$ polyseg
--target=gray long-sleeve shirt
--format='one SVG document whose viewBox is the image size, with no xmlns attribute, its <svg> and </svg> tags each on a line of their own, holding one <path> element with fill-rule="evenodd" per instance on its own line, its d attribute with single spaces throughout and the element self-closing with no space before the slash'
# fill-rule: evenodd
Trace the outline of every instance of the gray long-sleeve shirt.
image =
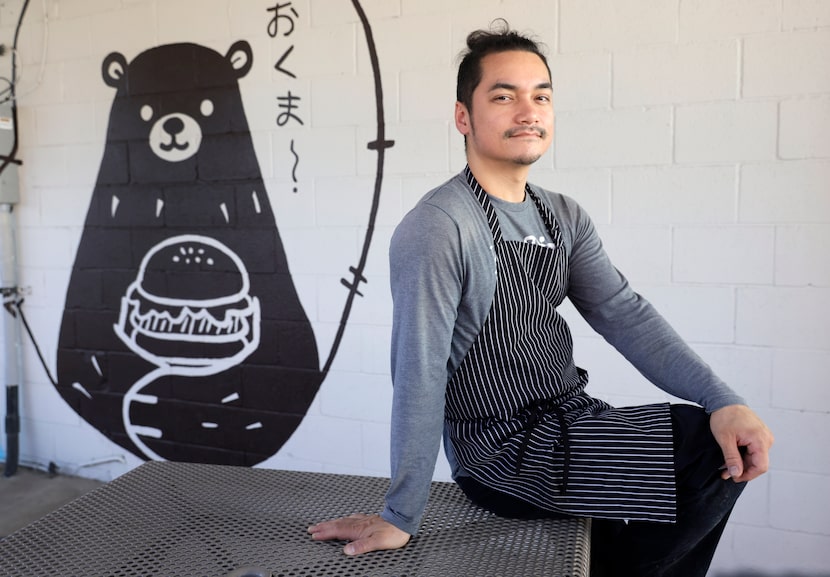
<svg viewBox="0 0 830 577">
<path fill-rule="evenodd" d="M 394 305 L 392 340 L 392 377 L 394 386 L 391 436 L 392 478 L 381 517 L 410 534 L 416 533 L 425 507 L 443 430 L 445 386 L 478 334 L 489 311 L 495 291 L 496 277 L 492 235 L 484 214 L 466 182 L 462 173 L 427 194 L 404 218 L 393 235 L 390 250 L 391 287 Z M 710 412 L 731 404 L 745 403 L 688 346 L 646 300 L 636 293 L 609 260 L 589 216 L 573 199 L 532 186 L 553 212 L 561 229 L 569 266 L 568 297 L 587 322 L 622 354 L 649 380 L 669 394 L 697 403 Z M 542 225 L 529 198 L 523 204 L 494 203 L 505 240 L 520 240 L 545 233 L 544 229 L 523 230 L 527 217 L 512 218 L 509 212 L 527 210 Z M 456 464 L 449 443 L 444 442 L 454 476 L 465 474 Z"/>
</svg>

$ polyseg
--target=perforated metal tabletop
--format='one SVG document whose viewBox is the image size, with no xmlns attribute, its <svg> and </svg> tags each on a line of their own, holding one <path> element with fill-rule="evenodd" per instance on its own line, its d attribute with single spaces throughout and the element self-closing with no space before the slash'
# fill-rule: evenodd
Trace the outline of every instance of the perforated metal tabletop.
<svg viewBox="0 0 830 577">
<path fill-rule="evenodd" d="M 394 576 L 398 577 L 533 576 L 565 577 L 588 575 L 590 521 L 577 519 L 515 520 L 502 519 L 471 505 L 454 483 L 432 483 L 429 505 L 419 534 L 402 550 L 373 553 L 352 558 L 341 554 L 342 542 L 313 542 L 305 530 L 311 523 L 355 512 L 378 512 L 389 480 L 382 478 L 151 461 L 76 500 L 0 541 L 0 575 L 11 577 L 133 577 L 225 577 Z"/>
</svg>

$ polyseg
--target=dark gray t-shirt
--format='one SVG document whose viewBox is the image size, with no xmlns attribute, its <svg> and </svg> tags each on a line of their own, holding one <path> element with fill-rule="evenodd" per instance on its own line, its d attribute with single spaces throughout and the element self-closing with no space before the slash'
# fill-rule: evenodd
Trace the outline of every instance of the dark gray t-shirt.
<svg viewBox="0 0 830 577">
<path fill-rule="evenodd" d="M 531 198 L 527 194 L 522 202 L 514 203 L 502 200 L 491 195 L 488 199 L 498 214 L 499 223 L 504 240 L 513 241 L 518 240 L 543 246 L 552 246 L 552 241 L 540 214 Z"/>
</svg>

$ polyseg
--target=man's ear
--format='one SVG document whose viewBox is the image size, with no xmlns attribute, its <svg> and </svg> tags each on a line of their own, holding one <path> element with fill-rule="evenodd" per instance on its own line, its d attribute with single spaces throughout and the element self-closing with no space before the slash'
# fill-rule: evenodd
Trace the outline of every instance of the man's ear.
<svg viewBox="0 0 830 577">
<path fill-rule="evenodd" d="M 465 136 L 471 132 L 471 121 L 469 112 L 466 106 L 458 100 L 455 105 L 455 115 L 454 113 L 456 127 L 459 132 Z"/>
</svg>

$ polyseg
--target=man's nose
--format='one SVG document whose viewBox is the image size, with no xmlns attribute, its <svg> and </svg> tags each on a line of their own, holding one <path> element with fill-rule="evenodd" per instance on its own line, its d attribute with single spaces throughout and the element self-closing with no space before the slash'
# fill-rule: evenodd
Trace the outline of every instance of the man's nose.
<svg viewBox="0 0 830 577">
<path fill-rule="evenodd" d="M 539 112 L 535 103 L 531 101 L 521 100 L 519 103 L 519 107 L 517 111 L 517 121 L 523 124 L 534 124 L 540 121 Z"/>
</svg>

